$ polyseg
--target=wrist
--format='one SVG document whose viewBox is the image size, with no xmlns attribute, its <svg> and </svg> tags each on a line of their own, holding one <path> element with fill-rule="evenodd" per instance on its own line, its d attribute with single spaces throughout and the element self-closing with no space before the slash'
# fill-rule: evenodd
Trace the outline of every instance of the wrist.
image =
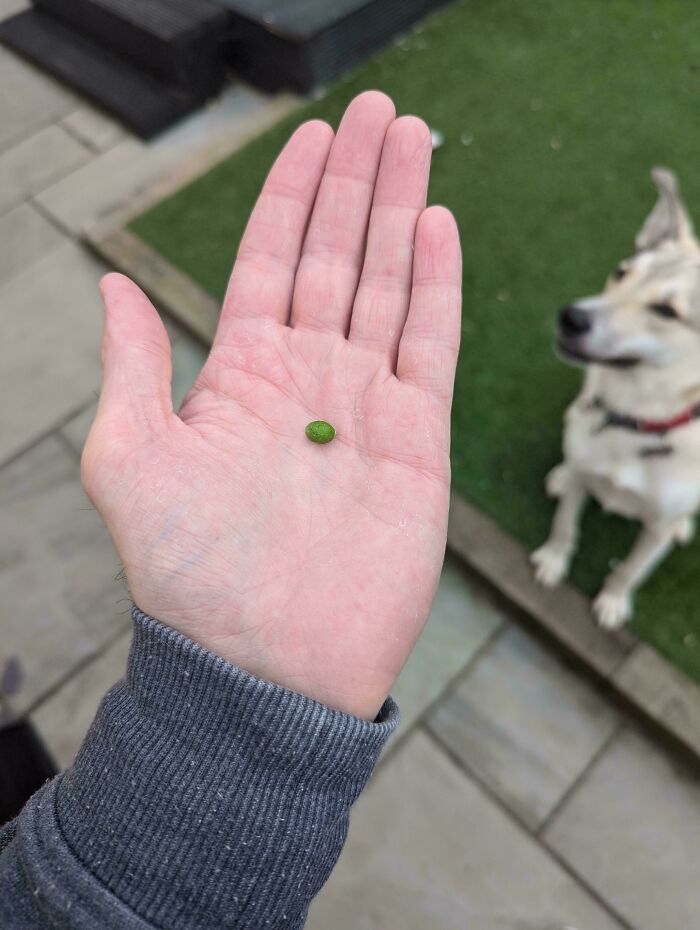
<svg viewBox="0 0 700 930">
<path fill-rule="evenodd" d="M 265 622 L 261 620 L 253 621 L 247 611 L 244 632 L 232 632 L 230 615 L 223 617 L 221 611 L 203 612 L 197 617 L 167 608 L 157 615 L 149 602 L 149 611 L 139 611 L 146 617 L 156 617 L 163 627 L 183 636 L 206 651 L 254 677 L 315 701 L 333 710 L 371 722 L 375 721 L 388 696 L 396 676 L 381 673 L 381 669 L 371 668 L 372 673 L 365 682 L 352 666 L 353 649 L 348 648 L 339 664 L 337 647 L 326 663 L 319 654 L 318 638 L 313 639 L 318 648 L 307 647 L 300 636 L 294 649 L 292 642 L 273 637 L 267 648 L 264 639 Z M 357 662 L 361 670 L 368 666 L 368 662 Z M 295 629 L 294 621 L 289 622 L 289 629 Z"/>
</svg>

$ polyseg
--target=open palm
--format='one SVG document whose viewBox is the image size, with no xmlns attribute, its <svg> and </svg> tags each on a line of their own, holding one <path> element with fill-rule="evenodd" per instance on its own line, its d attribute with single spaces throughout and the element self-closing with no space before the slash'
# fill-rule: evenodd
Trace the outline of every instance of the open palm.
<svg viewBox="0 0 700 930">
<path fill-rule="evenodd" d="M 82 460 L 83 484 L 107 523 L 123 562 L 131 593 L 138 607 L 242 668 L 344 711 L 374 719 L 428 617 L 444 555 L 450 480 L 449 447 L 451 398 L 460 334 L 460 252 L 455 222 L 444 207 L 425 208 L 431 148 L 428 127 L 415 117 L 395 118 L 392 102 L 374 91 L 352 101 L 335 136 L 326 124 L 314 120 L 298 128 L 271 170 L 240 245 L 211 354 L 177 414 L 170 403 L 170 346 L 162 321 L 141 291 L 120 274 L 105 277 L 104 381 L 98 411 Z M 305 425 L 316 418 L 329 421 L 338 432 L 331 444 L 317 445 L 305 438 Z"/>
</svg>

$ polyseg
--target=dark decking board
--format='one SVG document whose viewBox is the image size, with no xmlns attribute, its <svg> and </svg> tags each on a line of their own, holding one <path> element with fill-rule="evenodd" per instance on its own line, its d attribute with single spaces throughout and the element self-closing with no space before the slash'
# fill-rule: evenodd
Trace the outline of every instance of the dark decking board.
<svg viewBox="0 0 700 930">
<path fill-rule="evenodd" d="M 207 0 L 82 0 L 33 0 L 35 6 L 46 10 L 60 17 L 79 25 L 85 12 L 91 7 L 95 15 L 102 14 L 112 22 L 117 21 L 129 24 L 162 40 L 177 43 L 220 26 L 227 18 L 221 6 Z"/>
<path fill-rule="evenodd" d="M 386 0 L 213 0 L 234 13 L 261 25 L 280 37 L 293 39 L 297 41 L 311 38 L 345 19 L 354 15 L 361 15 L 371 6 L 390 7 L 396 4 Z"/>
<path fill-rule="evenodd" d="M 234 70 L 255 85 L 272 91 L 287 87 L 304 92 L 330 80 L 357 63 L 396 34 L 408 28 L 421 17 L 445 4 L 450 0 L 311 0 L 215 0 L 231 12 L 226 58 Z"/>
<path fill-rule="evenodd" d="M 110 51 L 134 63 L 138 68 L 179 86 L 188 92 L 215 90 L 224 82 L 224 68 L 221 51 L 222 33 L 229 18 L 225 10 L 206 0 L 69 0 L 33 0 L 37 9 L 57 19 L 86 39 L 92 39 Z"/>
<path fill-rule="evenodd" d="M 29 10 L 0 23 L 0 39 L 14 49 L 113 113 L 138 135 L 148 138 L 168 127 L 179 118 L 197 108 L 204 101 L 201 93 L 192 94 L 172 85 L 165 83 L 110 52 L 101 45 L 83 37 L 54 18 L 33 10 Z"/>
</svg>

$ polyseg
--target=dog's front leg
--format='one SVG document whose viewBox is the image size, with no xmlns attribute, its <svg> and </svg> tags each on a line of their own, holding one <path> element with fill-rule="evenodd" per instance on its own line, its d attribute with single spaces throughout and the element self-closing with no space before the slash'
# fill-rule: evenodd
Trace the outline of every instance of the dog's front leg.
<svg viewBox="0 0 700 930">
<path fill-rule="evenodd" d="M 551 496 L 559 496 L 559 501 L 555 514 L 550 535 L 546 543 L 531 554 L 531 560 L 536 567 L 536 578 L 542 585 L 551 586 L 558 584 L 567 573 L 571 558 L 577 545 L 579 518 L 587 496 L 587 491 L 575 473 L 564 464 L 556 467 L 549 475 L 547 481 L 547 489 Z"/>
<path fill-rule="evenodd" d="M 612 629 L 619 627 L 631 616 L 633 592 L 669 552 L 677 536 L 678 528 L 675 524 L 661 526 L 655 525 L 645 526 L 640 533 L 630 554 L 607 578 L 601 591 L 594 602 L 594 611 L 600 624 L 605 628 Z"/>
</svg>

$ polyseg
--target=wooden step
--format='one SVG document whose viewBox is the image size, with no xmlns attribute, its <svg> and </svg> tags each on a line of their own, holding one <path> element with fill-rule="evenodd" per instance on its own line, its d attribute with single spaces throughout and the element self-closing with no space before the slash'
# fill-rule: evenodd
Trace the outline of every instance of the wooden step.
<svg viewBox="0 0 700 930">
<path fill-rule="evenodd" d="M 407 29 L 419 18 L 446 4 L 450 0 L 215 0 L 231 12 L 230 37 L 226 49 L 226 57 L 232 68 L 252 83 L 269 90 L 289 88 L 305 92 L 329 80 L 356 64 L 395 35 Z"/>
<path fill-rule="evenodd" d="M 95 41 L 85 38 L 53 17 L 30 9 L 0 23 L 0 41 L 64 81 L 115 115 L 129 128 L 143 138 L 150 138 L 199 106 L 208 96 L 201 87 L 189 92 L 182 87 L 167 83 L 111 52 Z"/>
<path fill-rule="evenodd" d="M 199 89 L 215 90 L 223 84 L 224 70 L 221 52 L 222 37 L 228 17 L 224 10 L 208 0 L 33 0 L 37 9 L 56 18 L 85 38 L 94 40 L 105 48 L 133 62 L 141 69 L 192 91 Z"/>
</svg>

